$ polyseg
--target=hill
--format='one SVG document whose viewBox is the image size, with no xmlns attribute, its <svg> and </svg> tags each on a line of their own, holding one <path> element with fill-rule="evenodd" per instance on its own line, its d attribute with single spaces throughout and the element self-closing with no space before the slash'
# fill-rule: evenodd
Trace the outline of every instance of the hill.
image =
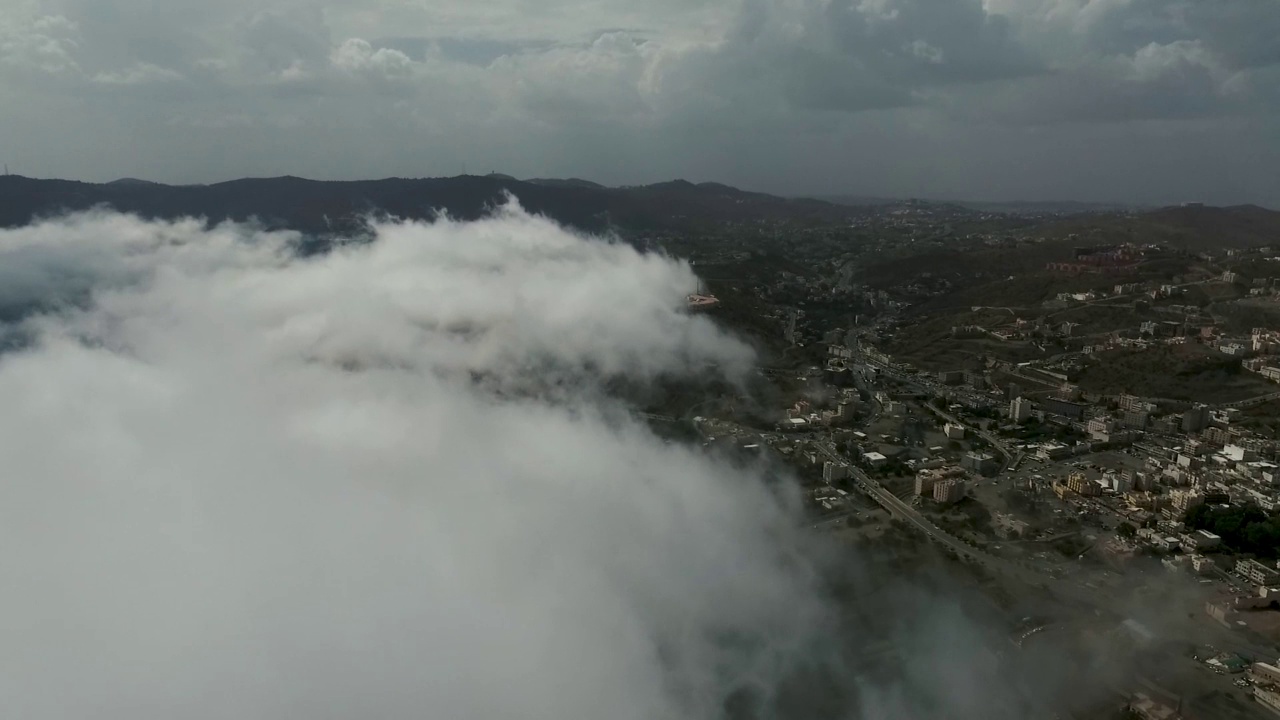
<svg viewBox="0 0 1280 720">
<path fill-rule="evenodd" d="M 631 188 L 609 188 L 578 180 L 521 180 L 498 175 L 419 179 L 394 178 L 365 181 L 318 181 L 292 177 L 242 179 L 209 185 L 176 186 L 141 182 L 90 183 L 0 175 L 0 227 L 23 225 L 39 217 L 103 206 L 152 218 L 205 217 L 209 222 L 257 220 L 271 228 L 287 228 L 315 234 L 350 231 L 369 213 L 386 213 L 407 219 L 427 219 L 442 211 L 461 219 L 474 219 L 512 193 L 526 208 L 576 228 L 595 231 L 611 228 L 656 231 L 698 231 L 736 223 L 791 222 L 822 224 L 845 222 L 851 210 L 820 201 L 789 199 L 712 184 L 695 185 L 682 180 Z"/>
<path fill-rule="evenodd" d="M 1240 400 L 1274 391 L 1275 385 L 1262 380 L 1259 376 L 1241 370 L 1239 358 L 1230 358 L 1202 345 L 1188 343 L 1184 345 L 1159 346 L 1140 351 L 1116 350 L 1095 358 L 1087 365 L 1078 382 L 1079 386 L 1088 391 L 1109 394 L 1127 393 L 1190 402 L 1220 403 Z"/>
<path fill-rule="evenodd" d="M 1072 217 L 1056 223 L 1045 224 L 1036 233 L 1048 237 L 1076 235 L 1081 244 L 1156 243 L 1191 251 L 1211 251 L 1229 248 L 1241 248 L 1280 244 L 1280 212 L 1252 205 L 1221 207 L 1192 205 L 1166 208 L 1137 213 L 1119 213 Z"/>
</svg>

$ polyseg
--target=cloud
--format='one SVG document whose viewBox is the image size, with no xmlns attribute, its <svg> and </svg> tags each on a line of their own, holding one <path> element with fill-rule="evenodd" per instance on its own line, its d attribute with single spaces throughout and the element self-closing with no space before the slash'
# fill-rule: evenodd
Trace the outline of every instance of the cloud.
<svg viewBox="0 0 1280 720">
<path fill-rule="evenodd" d="M 155 83 L 164 83 L 182 80 L 182 75 L 174 71 L 143 63 L 121 71 L 101 73 L 94 77 L 94 82 L 110 85 L 137 85 Z"/>
<path fill-rule="evenodd" d="M 292 256 L 293 235 L 90 214 L 0 233 L 0 263 L 33 300 L 74 287 L 78 298 L 21 320 L 33 339 L 26 349 L 0 357 L 0 385 L 9 400 L 0 415 L 8 471 L 0 489 L 0 563 L 14 584 L 0 601 L 3 714 L 30 717 L 421 717 L 707 717 L 743 677 L 785 660 L 787 645 L 816 630 L 823 611 L 787 538 L 788 512 L 756 480 L 685 449 L 662 444 L 604 397 L 596 379 L 620 374 L 637 380 L 750 362 L 746 348 L 680 309 L 693 277 L 686 266 L 614 243 L 581 238 L 510 206 L 481 223 L 383 223 L 372 228 L 375 240 L 304 261 Z M 535 388 L 558 381 L 554 403 Z M 760 650 L 730 649 L 729 636 Z"/>
<path fill-rule="evenodd" d="M 0 446 L 7 468 L 0 485 L 0 566 L 9 582 L 0 604 L 0 715 L 48 719 L 119 718 L 557 718 L 936 717 L 1011 720 L 1033 714 L 1018 689 L 1030 674 L 1043 683 L 1034 712 L 1090 687 L 1072 654 L 1011 669 L 993 649 L 1008 644 L 1001 626 L 975 621 L 963 577 L 924 574 L 925 558 L 911 557 L 912 572 L 879 566 L 909 544 L 866 556 L 820 544 L 799 529 L 795 494 L 766 467 L 728 463 L 696 446 L 661 441 L 632 417 L 614 387 L 740 375 L 755 361 L 749 350 L 706 319 L 682 312 L 693 277 L 687 264 L 605 239 L 576 235 L 511 203 L 479 221 L 379 222 L 324 255 L 298 257 L 299 235 L 232 224 L 162 223 L 98 211 L 0 231 L 4 329 L 23 333 L 25 344 L 0 354 Z"/>
<path fill-rule="evenodd" d="M 349 39 L 341 44 L 333 53 L 331 60 L 335 67 L 352 72 L 370 71 L 383 76 L 404 76 L 412 70 L 413 62 L 407 55 L 397 50 L 386 48 L 374 49 L 367 41 L 360 39 Z"/>
<path fill-rule="evenodd" d="M 703 53 L 691 67 L 707 74 L 701 83 L 711 93 L 738 92 L 736 103 L 747 109 L 763 86 L 772 94 L 785 97 L 796 111 L 817 109 L 853 112 L 910 105 L 920 101 L 920 94 L 932 87 L 999 79 L 1039 72 L 1037 58 L 1016 43 L 1003 17 L 987 13 L 979 1 L 939 3 L 924 0 L 864 1 L 855 3 L 851 0 L 775 2 L 756 0 L 746 4 L 723 42 Z"/>
<path fill-rule="evenodd" d="M 522 176 L 579 176 L 624 185 L 688 176 L 783 193 L 844 191 L 877 195 L 1013 197 L 1028 186 L 1018 157 L 991 130 L 1054 128 L 1041 145 L 1066 145 L 1096 124 L 1110 124 L 1112 141 L 1071 153 L 1041 169 L 1056 197 L 1090 197 L 1098 165 L 1117 175 L 1134 172 L 1115 160 L 1152 133 L 1143 123 L 1173 123 L 1161 151 L 1137 160 L 1148 165 L 1212 136 L 1199 123 L 1214 122 L 1224 136 L 1250 123 L 1249 144 L 1274 153 L 1279 17 L 1271 0 L 1090 0 L 705 0 L 697 3 L 547 0 L 534 11 L 518 0 L 482 4 L 393 0 L 226 2 L 115 0 L 27 0 L 0 19 L 0 103 L 13 110 L 0 135 L 12 165 L 30 174 L 104 180 L 131 174 L 169 182 L 205 182 L 259 174 L 331 178 L 445 175 L 480 166 Z M 1179 178 L 1161 176 L 1158 189 L 1120 183 L 1126 198 L 1177 200 L 1198 192 L 1198 176 L 1239 177 L 1239 188 L 1211 201 L 1275 203 L 1278 190 L 1262 164 L 1215 159 L 1211 142 Z M 940 167 L 939 147 L 952 156 L 972 147 L 977 162 Z"/>
<path fill-rule="evenodd" d="M 78 45 L 79 30 L 76 24 L 62 15 L 38 15 L 26 18 L 27 22 L 15 22 L 11 20 L 8 25 L 0 23 L 0 68 L 57 77 L 77 74 L 81 70 L 75 56 Z"/>
</svg>

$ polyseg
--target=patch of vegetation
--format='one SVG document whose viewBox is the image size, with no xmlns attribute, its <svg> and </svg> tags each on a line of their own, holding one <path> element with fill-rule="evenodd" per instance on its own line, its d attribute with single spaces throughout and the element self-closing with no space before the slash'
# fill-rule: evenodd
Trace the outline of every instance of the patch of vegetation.
<svg viewBox="0 0 1280 720">
<path fill-rule="evenodd" d="M 1270 515 L 1255 505 L 1249 504 L 1243 506 L 1217 507 L 1202 505 L 1189 509 L 1183 519 L 1188 528 L 1206 530 L 1220 536 L 1224 544 L 1236 551 L 1254 554 L 1262 558 L 1273 559 L 1280 555 L 1280 516 Z"/>
<path fill-rule="evenodd" d="M 1108 394 L 1130 393 L 1147 397 L 1166 398 L 1179 401 L 1215 403 L 1228 402 L 1266 393 L 1275 387 L 1256 376 L 1242 371 L 1239 359 L 1226 356 L 1210 348 L 1194 343 L 1180 345 L 1161 345 L 1138 351 L 1118 350 L 1095 356 L 1095 360 L 1085 367 L 1078 384 L 1087 391 Z"/>
</svg>

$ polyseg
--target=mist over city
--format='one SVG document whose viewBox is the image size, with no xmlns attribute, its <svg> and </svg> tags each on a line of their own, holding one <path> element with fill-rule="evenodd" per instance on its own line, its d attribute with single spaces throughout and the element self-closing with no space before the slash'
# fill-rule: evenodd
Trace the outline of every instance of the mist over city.
<svg viewBox="0 0 1280 720">
<path fill-rule="evenodd" d="M 0 716 L 52 720 L 348 718 L 734 720 L 1239 720 L 1280 716 L 1280 173 L 1280 7 L 1269 0 L 815 0 L 601 1 L 307 0 L 0 0 L 0 570 Z"/>
</svg>

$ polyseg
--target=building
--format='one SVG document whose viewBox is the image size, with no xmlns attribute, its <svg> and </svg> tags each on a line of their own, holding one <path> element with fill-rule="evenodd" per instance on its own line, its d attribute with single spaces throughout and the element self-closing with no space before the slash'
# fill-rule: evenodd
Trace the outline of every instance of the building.
<svg viewBox="0 0 1280 720">
<path fill-rule="evenodd" d="M 1196 550 L 1212 550 L 1220 547 L 1222 543 L 1221 537 L 1206 530 L 1201 529 L 1196 531 L 1192 535 L 1195 540 Z"/>
<path fill-rule="evenodd" d="M 1043 398 L 1040 404 L 1042 409 L 1047 413 L 1061 416 L 1077 420 L 1083 417 L 1084 413 L 1089 406 L 1085 404 L 1073 402 L 1057 398 Z"/>
<path fill-rule="evenodd" d="M 1250 669 L 1250 679 L 1256 684 L 1263 685 L 1280 686 L 1280 667 L 1270 664 L 1256 661 Z"/>
<path fill-rule="evenodd" d="M 888 457 L 878 452 L 868 452 L 862 456 L 865 463 L 871 467 L 879 467 L 884 465 L 888 461 Z"/>
<path fill-rule="evenodd" d="M 1136 693 L 1129 702 L 1128 709 L 1133 716 L 1142 720 L 1181 720 L 1182 716 L 1177 709 L 1158 701 L 1143 693 Z"/>
<path fill-rule="evenodd" d="M 1205 441 L 1215 445 L 1224 445 L 1230 441 L 1232 437 L 1230 432 L 1220 427 L 1211 426 L 1206 428 L 1202 431 L 1201 436 Z"/>
<path fill-rule="evenodd" d="M 823 478 L 826 483 L 831 484 L 846 479 L 849 475 L 849 467 L 843 464 L 830 461 L 826 461 L 823 467 Z"/>
<path fill-rule="evenodd" d="M 1212 410 L 1210 414 L 1210 423 L 1229 424 L 1240 421 L 1243 415 L 1242 411 L 1238 408 L 1224 408 L 1216 410 Z"/>
<path fill-rule="evenodd" d="M 1182 431 L 1186 433 L 1200 432 L 1209 425 L 1210 415 L 1209 407 L 1202 405 L 1198 405 L 1183 413 L 1181 427 Z"/>
<path fill-rule="evenodd" d="M 1274 713 L 1280 714 L 1280 693 L 1274 687 L 1267 687 L 1267 688 L 1255 686 L 1253 690 L 1253 694 L 1255 701 L 1272 711 Z"/>
<path fill-rule="evenodd" d="M 1150 414 L 1145 411 L 1127 410 L 1122 412 L 1120 423 L 1126 428 L 1133 430 L 1145 430 L 1149 424 L 1150 418 Z"/>
<path fill-rule="evenodd" d="M 1213 558 L 1201 555 L 1193 555 L 1191 558 L 1191 563 L 1194 570 L 1197 574 L 1206 575 L 1212 573 L 1216 567 L 1216 563 Z"/>
<path fill-rule="evenodd" d="M 1095 496 L 1101 494 L 1101 489 L 1099 485 L 1089 480 L 1085 474 L 1081 473 L 1073 473 L 1068 477 L 1066 485 L 1068 489 L 1082 496 Z"/>
<path fill-rule="evenodd" d="M 1224 625 L 1230 626 L 1230 621 L 1234 613 L 1234 609 L 1228 601 L 1216 601 L 1206 601 L 1205 610 L 1207 615 L 1220 623 Z"/>
<path fill-rule="evenodd" d="M 1024 536 L 1030 527 L 1028 523 L 1008 514 L 1000 513 L 994 513 L 993 518 L 992 526 L 996 535 L 1004 539 L 1018 539 Z"/>
<path fill-rule="evenodd" d="M 1125 394 L 1120 396 L 1117 400 L 1118 406 L 1121 411 L 1130 412 L 1144 412 L 1149 413 L 1155 411 L 1157 406 L 1137 396 Z"/>
<path fill-rule="evenodd" d="M 1179 544 L 1182 550 L 1187 553 L 1197 553 L 1215 549 L 1221 546 L 1221 538 L 1217 535 L 1204 530 L 1199 530 L 1192 532 L 1183 534 L 1179 539 Z"/>
<path fill-rule="evenodd" d="M 1280 572 L 1256 560 L 1248 559 L 1243 559 L 1236 562 L 1235 572 L 1249 580 L 1255 584 L 1269 586 L 1274 585 L 1280 578 Z"/>
<path fill-rule="evenodd" d="M 963 498 L 965 494 L 965 483 L 959 479 L 947 479 L 936 483 L 933 488 L 933 497 L 935 501 L 944 504 L 954 504 Z"/>
<path fill-rule="evenodd" d="M 1107 441 L 1112 434 L 1116 432 L 1118 425 L 1113 419 L 1103 416 L 1093 418 L 1088 422 L 1086 427 L 1087 431 L 1093 440 Z"/>
<path fill-rule="evenodd" d="M 1049 461 L 1062 459 L 1071 456 L 1073 451 L 1071 447 L 1059 442 L 1047 442 L 1040 446 L 1037 451 L 1037 457 L 1042 460 Z"/>
<path fill-rule="evenodd" d="M 1030 399 L 1023 397 L 1017 397 L 1010 403 L 1009 418 L 1018 424 L 1026 421 L 1032 417 L 1033 407 Z"/>
<path fill-rule="evenodd" d="M 1196 490 L 1175 490 L 1170 493 L 1172 511 L 1176 512 L 1178 517 L 1182 517 L 1191 508 L 1204 504 L 1204 495 Z"/>
<path fill-rule="evenodd" d="M 982 453 L 974 451 L 967 454 L 961 461 L 961 467 L 967 470 L 983 475 L 991 475 L 997 473 L 1000 468 L 1000 464 L 994 455 L 989 453 Z"/>
<path fill-rule="evenodd" d="M 1156 433 L 1166 435 L 1174 435 L 1178 433 L 1180 428 L 1181 417 L 1176 415 L 1167 415 L 1152 420 L 1150 424 L 1151 430 Z"/>
<path fill-rule="evenodd" d="M 1254 460 L 1256 457 L 1256 453 L 1238 445 L 1229 444 L 1224 447 L 1223 454 L 1230 460 L 1234 462 L 1241 462 Z"/>
<path fill-rule="evenodd" d="M 948 423 L 944 427 L 944 435 L 950 440 L 962 440 L 965 436 L 965 429 L 963 425 Z"/>
<path fill-rule="evenodd" d="M 925 497 L 932 496 L 935 487 L 938 483 L 950 479 L 963 479 L 964 471 L 960 468 L 953 466 L 951 467 L 923 469 L 918 472 L 915 479 L 915 495 Z"/>
</svg>

